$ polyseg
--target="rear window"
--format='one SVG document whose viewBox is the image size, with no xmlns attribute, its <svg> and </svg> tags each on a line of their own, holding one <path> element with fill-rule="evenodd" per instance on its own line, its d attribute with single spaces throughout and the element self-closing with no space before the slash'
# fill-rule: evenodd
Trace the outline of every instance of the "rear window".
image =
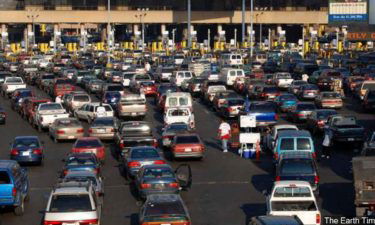
<svg viewBox="0 0 375 225">
<path fill-rule="evenodd" d="M 15 77 L 11 77 L 13 78 L 8 78 L 7 81 L 9 83 L 22 83 L 23 82 L 21 78 Z"/>
<path fill-rule="evenodd" d="M 135 80 L 151 80 L 151 78 L 147 75 L 136 75 L 135 78 Z"/>
<path fill-rule="evenodd" d="M 280 150 L 294 150 L 294 138 L 283 138 L 282 140 L 281 138 L 280 146 Z"/>
<path fill-rule="evenodd" d="M 281 166 L 281 175 L 293 174 L 297 175 L 304 174 L 312 174 L 314 173 L 314 169 L 311 161 L 309 160 L 300 160 L 296 159 L 298 160 L 283 160 Z"/>
<path fill-rule="evenodd" d="M 114 121 L 111 119 L 99 119 L 95 120 L 92 124 L 92 126 L 112 126 L 114 125 Z"/>
<path fill-rule="evenodd" d="M 170 116 L 187 116 L 189 115 L 189 111 L 185 109 L 186 110 L 182 109 L 178 109 L 174 110 L 170 110 L 168 114 Z"/>
<path fill-rule="evenodd" d="M 56 104 L 58 103 L 54 104 L 52 103 L 50 104 L 45 104 L 40 106 L 40 110 L 61 110 L 63 109 L 61 105 L 62 104 Z"/>
<path fill-rule="evenodd" d="M 228 103 L 229 106 L 235 106 L 240 105 L 240 106 L 244 105 L 244 100 L 240 99 L 238 100 L 229 100 Z"/>
<path fill-rule="evenodd" d="M 295 100 L 296 102 L 297 98 L 293 95 L 282 95 L 281 97 L 280 95 L 280 100 L 285 101 L 291 100 Z"/>
<path fill-rule="evenodd" d="M 90 198 L 88 194 L 80 194 L 76 195 L 53 195 L 52 200 L 51 198 L 51 203 L 49 211 L 52 212 L 77 212 L 92 211 L 91 203 Z"/>
<path fill-rule="evenodd" d="M 278 88 L 276 87 L 265 87 L 263 91 L 269 93 L 274 93 L 278 92 Z"/>
<path fill-rule="evenodd" d="M 75 95 L 74 97 L 74 101 L 83 102 L 89 102 L 90 100 L 89 96 L 87 95 Z"/>
<path fill-rule="evenodd" d="M 14 142 L 13 147 L 16 148 L 28 147 L 29 148 L 37 148 L 39 147 L 39 143 L 37 139 L 33 138 L 24 138 L 20 139 L 16 139 Z"/>
<path fill-rule="evenodd" d="M 56 77 L 53 75 L 43 75 L 42 79 L 44 80 L 45 79 L 53 79 Z"/>
<path fill-rule="evenodd" d="M 324 98 L 341 98 L 341 95 L 337 93 L 333 92 L 331 93 L 323 93 L 322 96 Z"/>
<path fill-rule="evenodd" d="M 175 216 L 180 215 L 185 215 L 185 211 L 183 205 L 179 202 L 156 202 L 158 203 L 149 204 L 146 208 L 145 216 L 154 216 L 171 215 Z"/>
<path fill-rule="evenodd" d="M 328 117 L 332 115 L 336 115 L 338 113 L 335 111 L 320 111 L 318 112 L 317 113 L 317 118 L 323 120 L 323 119 L 327 119 Z"/>
<path fill-rule="evenodd" d="M 167 128 L 168 133 L 169 132 L 176 131 L 182 131 L 190 129 L 188 127 L 188 125 L 184 124 L 173 124 L 171 125 Z"/>
<path fill-rule="evenodd" d="M 170 107 L 177 106 L 188 106 L 188 98 L 184 97 L 170 97 L 168 101 Z"/>
<path fill-rule="evenodd" d="M 159 157 L 158 151 L 152 148 L 140 148 L 142 149 L 138 149 L 132 150 L 131 154 L 131 158 L 137 159 L 140 158 L 155 158 Z"/>
<path fill-rule="evenodd" d="M 58 126 L 70 127 L 74 127 L 81 126 L 80 122 L 76 120 L 59 120 L 58 122 Z"/>
<path fill-rule="evenodd" d="M 275 112 L 275 108 L 274 105 L 270 104 L 252 104 L 250 105 L 250 109 L 251 111 L 264 112 Z"/>
<path fill-rule="evenodd" d="M 101 106 L 97 106 L 96 109 L 97 112 L 99 107 L 104 107 L 105 111 L 108 112 L 112 112 L 113 111 L 111 107 L 108 105 L 105 105 Z"/>
<path fill-rule="evenodd" d="M 10 184 L 11 182 L 10 178 L 7 172 L 5 171 L 0 171 L 0 185 L 3 184 Z"/>
<path fill-rule="evenodd" d="M 272 204 L 272 210 L 275 211 L 316 211 L 317 209 L 317 208 L 314 201 L 273 201 Z"/>
<path fill-rule="evenodd" d="M 89 148 L 102 147 L 102 145 L 99 140 L 78 140 L 75 145 L 76 148 Z"/>
<path fill-rule="evenodd" d="M 174 173 L 168 168 L 151 168 L 149 169 L 145 169 L 144 174 L 143 173 L 144 178 L 174 178 Z"/>
<path fill-rule="evenodd" d="M 316 108 L 317 107 L 313 104 L 298 104 L 297 106 L 297 110 L 315 110 Z"/>
<path fill-rule="evenodd" d="M 176 144 L 191 144 L 200 143 L 199 140 L 200 139 L 196 136 L 177 136 L 176 139 Z"/>
<path fill-rule="evenodd" d="M 83 166 L 81 165 L 90 166 L 95 165 L 95 163 L 93 159 L 91 158 L 84 158 L 74 157 L 70 157 L 67 162 L 67 165 L 70 166 Z"/>
<path fill-rule="evenodd" d="M 298 138 L 297 141 L 297 150 L 311 150 L 311 146 L 310 139 L 306 138 Z"/>
<path fill-rule="evenodd" d="M 362 87 L 362 89 L 373 90 L 375 90 L 375 83 L 364 83 Z"/>
<path fill-rule="evenodd" d="M 295 185 L 289 185 L 291 186 L 277 187 L 274 192 L 273 197 L 311 197 L 311 193 L 310 188 L 309 188 L 306 186 L 302 187 L 298 187 Z"/>
<path fill-rule="evenodd" d="M 123 91 L 123 87 L 119 85 L 114 85 L 112 86 L 108 86 L 107 89 L 109 91 Z"/>
</svg>

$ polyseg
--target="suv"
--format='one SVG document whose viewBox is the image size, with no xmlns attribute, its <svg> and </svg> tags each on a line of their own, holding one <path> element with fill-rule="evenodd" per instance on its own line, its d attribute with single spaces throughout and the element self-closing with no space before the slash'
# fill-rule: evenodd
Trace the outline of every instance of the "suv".
<svg viewBox="0 0 375 225">
<path fill-rule="evenodd" d="M 95 225 L 100 224 L 101 214 L 102 208 L 102 204 L 101 200 L 97 197 L 93 188 L 90 182 L 75 182 L 71 182 L 59 183 L 52 191 L 49 198 L 46 209 L 43 221 L 43 225 L 62 224 L 86 224 Z"/>
<path fill-rule="evenodd" d="M 21 168 L 17 162 L 12 160 L 0 160 L 0 206 L 4 207 L 5 206 L 10 206 L 14 207 L 14 213 L 18 216 L 23 215 L 24 211 L 24 201 L 29 199 L 29 183 L 27 174 L 25 169 Z"/>
</svg>

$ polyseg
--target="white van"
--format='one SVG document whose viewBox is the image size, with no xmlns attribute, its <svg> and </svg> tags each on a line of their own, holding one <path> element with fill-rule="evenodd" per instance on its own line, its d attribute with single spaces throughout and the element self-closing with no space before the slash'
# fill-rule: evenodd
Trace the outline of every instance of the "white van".
<svg viewBox="0 0 375 225">
<path fill-rule="evenodd" d="M 192 79 L 193 77 L 193 73 L 190 71 L 174 71 L 172 76 L 170 80 L 171 83 L 176 85 L 176 86 L 180 87 L 183 82 L 183 81 Z"/>
<path fill-rule="evenodd" d="M 221 55 L 221 60 L 220 58 L 221 66 L 236 66 L 243 65 L 243 58 L 241 54 L 233 53 L 229 53 L 231 54 L 225 54 Z"/>
<path fill-rule="evenodd" d="M 244 69 L 223 68 L 221 72 L 219 78 L 219 80 L 223 82 L 228 86 L 233 86 L 234 82 L 240 77 L 245 77 Z"/>
<path fill-rule="evenodd" d="M 269 196 L 267 196 L 267 214 L 277 216 L 297 216 L 304 224 L 313 225 L 321 225 L 321 214 L 318 207 L 313 191 L 310 184 L 305 181 L 276 181 Z"/>
<path fill-rule="evenodd" d="M 167 111 L 169 107 L 170 108 L 183 107 L 187 107 L 191 109 L 192 112 L 193 106 L 193 101 L 190 93 L 186 92 L 173 92 L 171 93 L 167 93 L 166 97 L 165 106 L 165 111 Z"/>
</svg>

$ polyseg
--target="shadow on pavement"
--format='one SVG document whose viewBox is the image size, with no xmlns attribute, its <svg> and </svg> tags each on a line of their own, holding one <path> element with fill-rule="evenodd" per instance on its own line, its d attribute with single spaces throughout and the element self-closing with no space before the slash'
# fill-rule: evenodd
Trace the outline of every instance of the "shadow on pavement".
<svg viewBox="0 0 375 225">
<path fill-rule="evenodd" d="M 262 193 L 265 189 L 268 192 L 270 192 L 271 189 L 273 184 L 273 178 L 268 174 L 259 174 L 261 175 L 256 175 L 252 176 L 251 181 L 252 184 L 256 191 L 257 190 L 259 193 L 259 195 L 262 195 Z"/>
<path fill-rule="evenodd" d="M 347 216 L 355 216 L 354 195 L 353 185 L 350 181 L 350 183 L 324 183 L 320 185 L 320 193 L 319 200 L 322 200 L 322 209 L 328 212 L 332 215 Z M 343 212 L 351 212 L 350 215 L 347 215 Z"/>
<path fill-rule="evenodd" d="M 138 213 L 134 213 L 129 216 L 126 216 L 126 218 L 130 218 L 130 225 L 139 225 L 139 215 Z"/>
</svg>

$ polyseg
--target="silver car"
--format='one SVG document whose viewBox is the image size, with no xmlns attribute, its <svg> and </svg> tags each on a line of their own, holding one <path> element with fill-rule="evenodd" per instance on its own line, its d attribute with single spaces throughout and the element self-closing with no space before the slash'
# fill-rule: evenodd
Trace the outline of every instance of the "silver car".
<svg viewBox="0 0 375 225">
<path fill-rule="evenodd" d="M 100 196 L 104 195 L 104 183 L 101 177 L 96 173 L 92 171 L 75 171 L 68 173 L 64 178 L 60 180 L 60 183 L 64 183 L 76 181 L 74 182 L 91 182 L 91 183 L 93 186 L 93 188 L 98 196 Z"/>
<path fill-rule="evenodd" d="M 81 123 L 75 118 L 64 118 L 60 119 L 56 119 L 49 127 L 49 135 L 56 143 L 61 140 L 74 140 L 80 137 L 84 137 L 84 129 Z"/>
<path fill-rule="evenodd" d="M 43 223 L 44 225 L 61 224 L 87 224 L 96 225 L 100 224 L 102 207 L 102 200 L 96 196 L 94 189 L 90 182 L 68 182 L 57 184 L 55 188 L 52 191 L 49 198 L 45 212 Z"/>
<path fill-rule="evenodd" d="M 119 120 L 115 117 L 100 117 L 96 119 L 95 119 L 91 125 L 89 129 L 89 136 L 92 137 L 97 137 L 102 140 L 113 140 L 119 125 Z"/>
</svg>

